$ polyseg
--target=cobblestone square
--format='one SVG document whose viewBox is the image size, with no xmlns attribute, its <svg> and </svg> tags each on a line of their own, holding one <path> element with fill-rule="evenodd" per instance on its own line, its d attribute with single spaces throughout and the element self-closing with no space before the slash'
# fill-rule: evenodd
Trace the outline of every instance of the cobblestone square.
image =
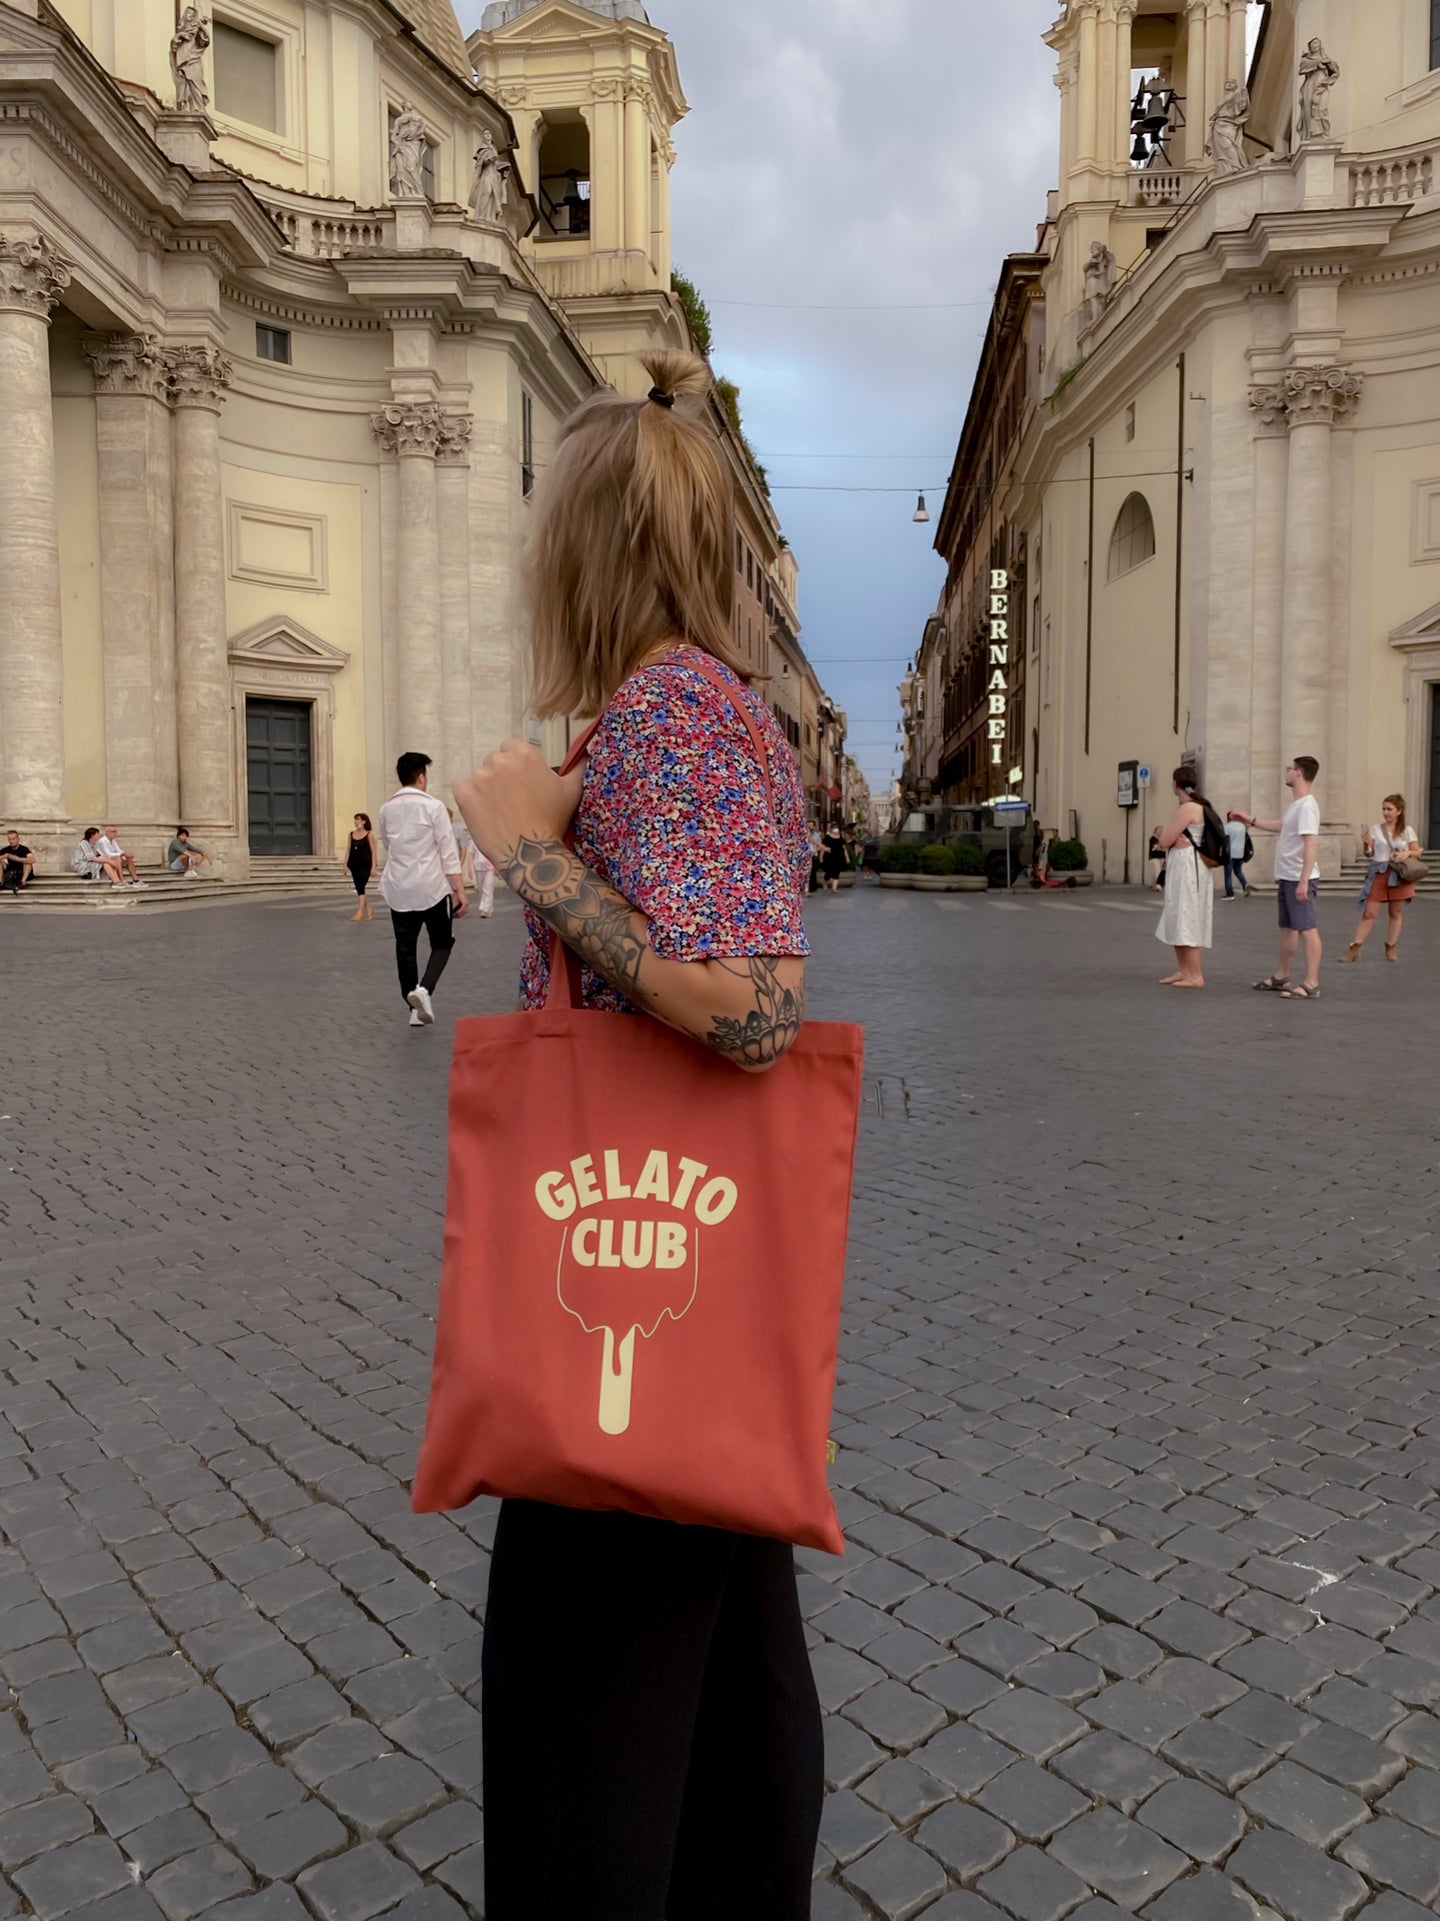
<svg viewBox="0 0 1440 1921">
<path fill-rule="evenodd" d="M 1415 1921 L 1440 1900 L 1440 1368 L 1435 1188 L 1440 930 L 1428 901 L 1412 909 L 1398 966 L 1326 967 L 1315 1006 L 1247 991 L 1274 962 L 1271 903 L 1219 907 L 1205 994 L 1161 991 L 1152 898 L 1099 889 L 1071 898 L 930 897 L 868 888 L 812 903 L 811 1012 L 867 1023 L 867 1084 L 834 1438 L 846 1557 L 802 1554 L 801 1591 L 827 1723 L 828 1803 L 817 1870 L 816 1919 L 1255 1921 Z M 338 899 L 134 916 L 0 912 L 8 1029 L 0 1120 L 0 1868 L 0 1915 L 428 1921 L 482 1913 L 478 1681 L 492 1503 L 453 1517 L 411 1515 L 407 1495 L 427 1386 L 443 1204 L 445 1083 L 453 1018 L 510 1006 L 522 929 L 514 902 L 462 927 L 433 1031 L 406 1027 L 384 921 L 353 927 Z M 1321 922 L 1332 956 L 1348 938 L 1354 903 L 1330 889 Z"/>
</svg>

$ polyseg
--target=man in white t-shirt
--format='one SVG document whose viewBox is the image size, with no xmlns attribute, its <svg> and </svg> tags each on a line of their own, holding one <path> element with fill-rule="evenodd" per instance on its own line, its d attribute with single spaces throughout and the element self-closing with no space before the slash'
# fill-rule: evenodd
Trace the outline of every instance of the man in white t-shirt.
<svg viewBox="0 0 1440 1921">
<path fill-rule="evenodd" d="M 142 887 L 148 885 L 140 879 L 135 858 L 132 853 L 123 849 L 119 841 L 116 827 L 113 823 L 105 826 L 102 834 L 95 844 L 97 851 L 103 856 L 117 860 L 130 885 Z"/>
<path fill-rule="evenodd" d="M 1319 877 L 1318 850 L 1320 811 L 1312 790 L 1319 763 L 1312 756 L 1300 755 L 1286 767 L 1284 779 L 1293 796 L 1280 820 L 1263 820 L 1250 816 L 1246 824 L 1254 830 L 1279 834 L 1275 863 L 1279 914 L 1279 967 L 1277 973 L 1253 984 L 1258 990 L 1278 992 L 1285 998 L 1313 999 L 1319 997 L 1319 974 L 1322 952 L 1316 914 Z M 1303 983 L 1292 984 L 1290 975 L 1298 945 L 1303 951 L 1305 967 Z"/>
</svg>

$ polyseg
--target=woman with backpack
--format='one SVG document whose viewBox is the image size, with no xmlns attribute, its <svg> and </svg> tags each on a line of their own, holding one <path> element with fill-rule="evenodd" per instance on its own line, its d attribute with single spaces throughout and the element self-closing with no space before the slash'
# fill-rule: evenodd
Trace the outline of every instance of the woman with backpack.
<svg viewBox="0 0 1440 1921">
<path fill-rule="evenodd" d="M 1210 870 L 1224 863 L 1225 830 L 1215 811 L 1198 791 L 1194 768 L 1182 765 L 1171 777 L 1178 804 L 1172 823 L 1157 835 L 1158 845 L 1166 857 L 1164 906 L 1155 937 L 1175 950 L 1178 971 L 1161 979 L 1161 985 L 1183 988 L 1203 988 L 1202 951 L 1212 945 L 1214 893 Z"/>
</svg>

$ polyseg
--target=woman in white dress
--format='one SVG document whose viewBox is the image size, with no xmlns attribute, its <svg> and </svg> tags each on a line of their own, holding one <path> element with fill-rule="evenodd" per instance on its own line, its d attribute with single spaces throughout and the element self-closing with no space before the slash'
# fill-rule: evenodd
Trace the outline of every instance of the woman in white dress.
<svg viewBox="0 0 1440 1921">
<path fill-rule="evenodd" d="M 1193 768 L 1181 767 L 1171 776 L 1178 807 L 1172 822 L 1156 838 L 1166 856 L 1164 906 L 1155 937 L 1175 949 L 1178 971 L 1161 979 L 1160 984 L 1180 988 L 1203 988 L 1202 951 L 1212 945 L 1214 895 L 1210 869 L 1202 861 L 1199 849 L 1205 815 L 1203 797 L 1198 794 Z"/>
</svg>

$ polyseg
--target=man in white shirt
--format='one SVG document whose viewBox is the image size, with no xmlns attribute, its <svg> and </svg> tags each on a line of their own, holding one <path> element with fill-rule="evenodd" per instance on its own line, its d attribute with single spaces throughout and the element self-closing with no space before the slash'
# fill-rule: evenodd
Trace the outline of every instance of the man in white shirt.
<svg viewBox="0 0 1440 1921">
<path fill-rule="evenodd" d="M 1276 871 L 1280 934 L 1278 972 L 1254 984 L 1258 990 L 1278 992 L 1285 998 L 1312 999 L 1320 997 L 1319 974 L 1322 950 L 1315 909 L 1319 880 L 1318 847 L 1320 811 L 1312 790 L 1319 763 L 1314 757 L 1297 755 L 1285 769 L 1285 782 L 1293 797 L 1280 820 L 1247 819 L 1252 830 L 1277 833 Z M 1298 945 L 1304 950 L 1305 973 L 1302 985 L 1291 984 L 1290 975 Z"/>
<path fill-rule="evenodd" d="M 120 863 L 122 874 L 128 874 L 129 884 L 143 887 L 149 884 L 140 880 L 134 854 L 124 850 L 119 843 L 115 824 L 107 824 L 94 845 L 101 856 L 115 859 Z"/>
<path fill-rule="evenodd" d="M 454 946 L 452 922 L 467 913 L 467 903 L 461 881 L 459 853 L 446 807 L 427 792 L 430 756 L 407 751 L 397 761 L 398 792 L 383 804 L 378 817 L 379 835 L 388 855 L 379 888 L 390 909 L 401 992 L 411 1010 L 410 1026 L 429 1025 L 435 1020 L 431 997 Z M 422 926 L 428 935 L 430 950 L 423 979 L 418 974 L 418 940 Z"/>
</svg>

